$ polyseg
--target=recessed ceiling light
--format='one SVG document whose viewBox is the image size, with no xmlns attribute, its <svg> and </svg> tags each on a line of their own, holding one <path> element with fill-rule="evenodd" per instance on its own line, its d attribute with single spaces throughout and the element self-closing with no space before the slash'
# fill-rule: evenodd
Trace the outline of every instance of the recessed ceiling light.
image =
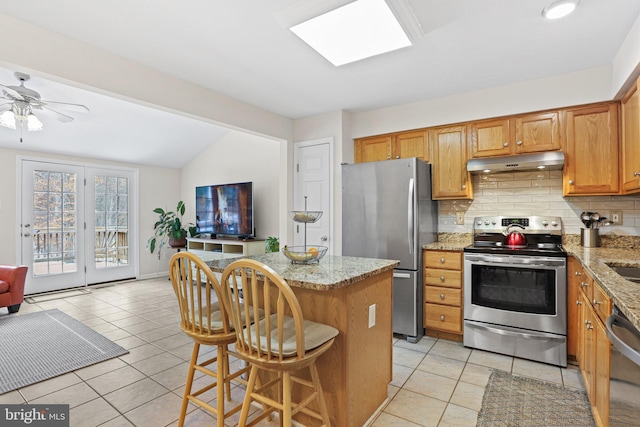
<svg viewBox="0 0 640 427">
<path fill-rule="evenodd" d="M 402 48 L 412 44 L 409 38 L 391 10 L 384 0 L 357 0 L 305 21 L 290 28 L 294 33 L 334 65 L 338 66 Z"/>
<path fill-rule="evenodd" d="M 542 12 L 542 16 L 548 19 L 556 19 L 564 17 L 568 15 L 573 12 L 576 8 L 580 0 L 560 0 L 552 3 L 545 7 Z"/>
</svg>

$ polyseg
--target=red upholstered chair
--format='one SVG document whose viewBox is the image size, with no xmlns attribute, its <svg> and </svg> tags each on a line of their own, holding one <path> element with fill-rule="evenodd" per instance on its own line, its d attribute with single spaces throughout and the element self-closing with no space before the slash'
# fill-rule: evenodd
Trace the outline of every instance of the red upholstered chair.
<svg viewBox="0 0 640 427">
<path fill-rule="evenodd" d="M 9 313 L 17 313 L 24 298 L 24 287 L 28 266 L 12 266 L 0 265 L 0 307 L 8 307 Z"/>
</svg>

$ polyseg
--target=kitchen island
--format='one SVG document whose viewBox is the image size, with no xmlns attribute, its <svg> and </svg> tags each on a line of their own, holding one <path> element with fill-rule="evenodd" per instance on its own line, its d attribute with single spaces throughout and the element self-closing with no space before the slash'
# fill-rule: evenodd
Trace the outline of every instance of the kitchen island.
<svg viewBox="0 0 640 427">
<path fill-rule="evenodd" d="M 283 277 L 291 287 L 300 303 L 304 318 L 330 325 L 338 329 L 339 333 L 330 349 L 318 359 L 318 367 L 332 425 L 336 427 L 363 426 L 376 411 L 387 400 L 387 387 L 392 378 L 392 285 L 393 269 L 398 265 L 398 261 L 354 257 L 326 256 L 318 263 L 306 264 L 293 264 L 279 252 L 247 257 L 268 265 Z M 230 258 L 207 262 L 214 272 L 221 273 L 234 259 Z M 319 425 L 319 421 L 299 413 L 295 418 L 304 424 L 310 426 Z M 370 310 L 374 310 L 374 324 L 370 326 Z"/>
</svg>

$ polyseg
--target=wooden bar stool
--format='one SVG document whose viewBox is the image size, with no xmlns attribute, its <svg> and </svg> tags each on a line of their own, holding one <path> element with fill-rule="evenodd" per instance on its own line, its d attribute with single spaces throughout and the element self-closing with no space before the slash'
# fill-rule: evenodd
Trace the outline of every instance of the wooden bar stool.
<svg viewBox="0 0 640 427">
<path fill-rule="evenodd" d="M 330 420 L 316 364 L 317 358 L 330 348 L 339 331 L 331 326 L 304 320 L 298 300 L 285 280 L 269 267 L 254 260 L 242 259 L 233 262 L 224 270 L 221 281 L 227 310 L 236 332 L 237 340 L 235 347 L 238 356 L 250 363 L 251 369 L 238 427 L 253 426 L 276 410 L 280 414 L 281 425 L 288 427 L 292 426 L 292 416 L 301 412 L 322 421 L 323 425 L 329 427 Z M 299 402 L 292 402 L 292 384 L 298 384 L 310 389 L 312 393 Z M 252 401 L 260 402 L 263 406 L 263 412 L 247 423 L 249 408 Z M 291 374 L 303 368 L 309 368 L 311 381 Z M 270 372 L 269 379 L 261 384 L 258 375 L 260 371 Z M 264 309 L 264 318 L 253 323 L 247 320 L 251 317 L 257 318 L 259 312 Z M 308 404 L 317 400 L 319 411 L 310 409 Z"/>
<path fill-rule="evenodd" d="M 217 415 L 217 427 L 224 427 L 224 420 L 241 409 L 241 403 L 225 412 L 225 398 L 230 401 L 231 380 L 235 379 L 246 384 L 239 376 L 249 371 L 249 366 L 230 373 L 228 346 L 236 341 L 236 336 L 222 304 L 220 285 L 212 271 L 200 258 L 189 252 L 178 252 L 170 259 L 170 278 L 179 303 L 181 318 L 180 328 L 193 339 L 194 344 L 179 420 L 179 426 L 183 426 L 189 401 Z M 214 378 L 215 381 L 196 391 L 191 391 L 196 370 Z M 216 356 L 197 364 L 200 345 L 216 346 Z M 199 395 L 217 386 L 217 403 L 216 408 L 200 399 Z"/>
</svg>

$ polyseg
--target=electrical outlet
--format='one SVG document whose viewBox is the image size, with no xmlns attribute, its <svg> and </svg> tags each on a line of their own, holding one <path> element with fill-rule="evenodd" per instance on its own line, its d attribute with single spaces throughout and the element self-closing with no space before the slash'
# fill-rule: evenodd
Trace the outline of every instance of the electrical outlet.
<svg viewBox="0 0 640 427">
<path fill-rule="evenodd" d="M 615 211 L 611 211 L 611 220 L 613 223 L 621 225 L 623 221 L 623 218 L 622 211 L 616 210 Z"/>
<path fill-rule="evenodd" d="M 464 212 L 456 212 L 455 224 L 458 225 L 464 225 Z"/>
<path fill-rule="evenodd" d="M 369 306 L 369 311 L 368 328 L 373 328 L 371 327 L 375 326 L 376 316 L 376 304 L 373 304 Z"/>
</svg>

